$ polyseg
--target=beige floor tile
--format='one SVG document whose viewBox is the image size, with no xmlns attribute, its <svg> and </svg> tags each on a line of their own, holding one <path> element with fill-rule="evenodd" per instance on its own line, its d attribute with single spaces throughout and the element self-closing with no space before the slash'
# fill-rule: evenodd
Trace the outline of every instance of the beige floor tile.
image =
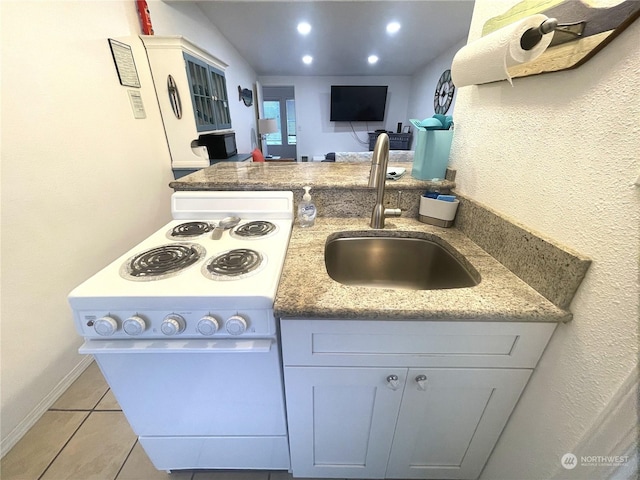
<svg viewBox="0 0 640 480">
<path fill-rule="evenodd" d="M 109 389 L 104 396 L 99 402 L 95 408 L 95 410 L 120 411 L 121 409 L 111 389 Z"/>
<path fill-rule="evenodd" d="M 54 404 L 51 408 L 63 410 L 89 410 L 94 408 L 109 388 L 105 380 L 96 363 L 94 361 L 67 390 Z"/>
<path fill-rule="evenodd" d="M 193 480 L 269 480 L 269 471 L 254 470 L 240 470 L 236 471 L 224 470 L 198 470 L 194 472 Z"/>
<path fill-rule="evenodd" d="M 38 421 L 6 455 L 2 460 L 0 465 L 1 479 L 6 480 L 15 480 L 37 479 L 44 471 L 87 416 L 89 412 L 67 412 L 47 411 Z"/>
<path fill-rule="evenodd" d="M 107 480 L 114 479 L 134 445 L 137 438 L 121 412 L 104 412 L 92 412 L 80 428 L 47 470 L 41 478 L 45 480 Z"/>
<path fill-rule="evenodd" d="M 160 471 L 155 468 L 147 456 L 140 444 L 136 444 L 117 477 L 117 480 L 160 480 L 164 479 L 169 480 L 190 480 L 193 474 L 192 470 L 184 471 L 177 470 L 169 474 L 164 471 Z"/>
</svg>

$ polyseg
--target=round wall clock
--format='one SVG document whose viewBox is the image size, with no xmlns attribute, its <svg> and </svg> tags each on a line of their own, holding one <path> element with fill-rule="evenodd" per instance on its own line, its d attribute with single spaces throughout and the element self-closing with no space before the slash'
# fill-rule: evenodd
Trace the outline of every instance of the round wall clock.
<svg viewBox="0 0 640 480">
<path fill-rule="evenodd" d="M 435 89 L 434 100 L 434 111 L 438 114 L 445 114 L 449 109 L 453 99 L 455 88 L 451 78 L 451 71 L 448 69 L 443 72 L 439 79 Z"/>
</svg>

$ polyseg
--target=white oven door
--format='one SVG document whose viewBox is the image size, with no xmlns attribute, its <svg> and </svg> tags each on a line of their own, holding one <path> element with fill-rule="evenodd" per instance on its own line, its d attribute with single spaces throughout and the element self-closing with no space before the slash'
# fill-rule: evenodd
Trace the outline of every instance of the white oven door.
<svg viewBox="0 0 640 480">
<path fill-rule="evenodd" d="M 275 339 L 160 340 L 87 340 L 80 349 L 80 353 L 93 355 L 134 431 L 139 436 L 259 436 L 286 435 L 285 409 L 278 346 Z"/>
</svg>

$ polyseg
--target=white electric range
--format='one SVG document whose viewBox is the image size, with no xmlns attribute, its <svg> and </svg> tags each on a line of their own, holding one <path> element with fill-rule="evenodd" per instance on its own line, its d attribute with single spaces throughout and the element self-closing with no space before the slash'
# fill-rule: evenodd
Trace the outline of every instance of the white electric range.
<svg viewBox="0 0 640 480">
<path fill-rule="evenodd" d="M 227 469 L 289 469 L 289 457 L 280 359 L 273 305 L 287 249 L 293 221 L 292 192 L 246 192 L 177 192 L 172 195 L 172 221 L 72 291 L 69 298 L 78 332 L 86 339 L 79 352 L 93 355 L 141 444 L 155 466 L 161 470 L 222 468 Z M 237 226 L 223 231 L 219 239 L 214 227 L 227 217 L 239 217 Z"/>
</svg>

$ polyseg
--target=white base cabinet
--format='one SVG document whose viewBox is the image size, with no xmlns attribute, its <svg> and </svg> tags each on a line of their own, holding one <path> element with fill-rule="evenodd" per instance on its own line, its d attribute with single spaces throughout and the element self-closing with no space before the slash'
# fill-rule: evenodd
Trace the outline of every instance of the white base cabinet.
<svg viewBox="0 0 640 480">
<path fill-rule="evenodd" d="M 479 476 L 554 329 L 556 324 L 509 324 L 469 322 L 433 322 L 310 320 L 283 319 L 281 323 L 286 398 L 292 470 L 294 477 L 432 479 L 474 479 Z M 490 368 L 497 362 L 501 368 Z M 403 337 L 408 345 L 402 347 Z M 508 366 L 510 357 L 514 366 Z"/>
<path fill-rule="evenodd" d="M 292 472 L 297 477 L 379 478 L 384 475 L 393 439 L 393 434 L 402 397 L 402 389 L 392 390 L 386 386 L 386 376 L 394 374 L 401 378 L 407 375 L 400 369 L 329 367 L 286 367 L 285 382 L 289 386 L 286 390 L 287 414 L 290 436 L 290 451 L 293 459 Z"/>
<path fill-rule="evenodd" d="M 479 475 L 530 376 L 530 370 L 504 369 L 455 369 L 409 369 L 386 473 L 386 478 L 415 478 L 472 479 Z"/>
</svg>

